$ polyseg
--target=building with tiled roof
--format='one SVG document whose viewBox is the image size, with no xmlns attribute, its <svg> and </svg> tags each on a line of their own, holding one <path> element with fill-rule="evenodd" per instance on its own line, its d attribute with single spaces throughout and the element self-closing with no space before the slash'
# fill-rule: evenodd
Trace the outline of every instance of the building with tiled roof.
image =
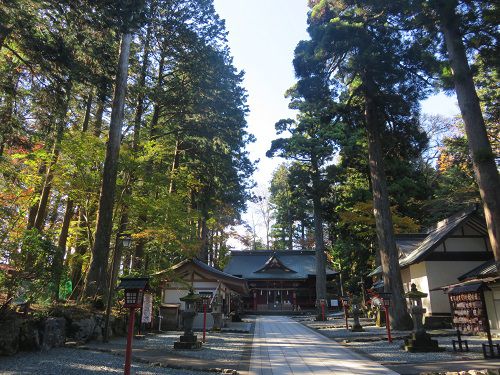
<svg viewBox="0 0 500 375">
<path fill-rule="evenodd" d="M 476 208 L 469 208 L 437 223 L 422 233 L 398 235 L 396 241 L 399 252 L 399 261 L 404 288 L 406 292 L 410 289 L 412 283 L 416 283 L 417 289 L 429 295 L 423 301 L 423 306 L 427 311 L 427 316 L 441 316 L 451 313 L 448 298 L 439 287 L 454 283 L 463 275 L 478 267 L 483 266 L 485 261 L 490 261 L 493 257 L 488 237 L 485 220 L 477 212 Z M 382 273 L 382 267 L 378 267 L 369 274 L 381 279 Z M 383 283 L 379 279 L 377 286 L 383 289 Z"/>
<path fill-rule="evenodd" d="M 248 310 L 263 311 L 282 311 L 314 308 L 316 297 L 315 285 L 316 281 L 316 257 L 314 251 L 295 251 L 232 251 L 227 265 L 223 272 L 245 279 L 249 284 L 250 294 L 245 300 L 245 305 Z M 332 280 L 338 273 L 328 267 L 326 271 L 327 280 Z"/>
</svg>

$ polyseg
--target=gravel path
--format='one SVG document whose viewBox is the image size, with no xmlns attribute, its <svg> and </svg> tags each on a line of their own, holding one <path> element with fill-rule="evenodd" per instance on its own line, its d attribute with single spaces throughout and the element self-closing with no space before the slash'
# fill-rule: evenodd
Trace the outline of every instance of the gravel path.
<svg viewBox="0 0 500 375">
<path fill-rule="evenodd" d="M 122 357 L 100 352 L 67 348 L 54 348 L 47 352 L 28 353 L 24 352 L 11 357 L 0 357 L 0 374 L 5 375 L 87 375 L 98 375 L 123 374 L 124 358 Z M 133 363 L 131 373 L 135 375 L 213 375 L 214 373 L 191 371 L 154 367 L 147 364 L 137 363 Z"/>
<path fill-rule="evenodd" d="M 410 353 L 401 348 L 403 344 L 403 340 L 394 340 L 392 344 L 385 341 L 367 342 L 351 342 L 345 345 L 350 348 L 361 350 L 379 362 L 384 364 L 403 363 L 422 363 L 438 361 L 473 360 L 479 360 L 483 358 L 481 343 L 486 341 L 484 338 L 472 338 L 468 337 L 470 352 L 453 352 L 451 338 L 447 337 L 437 337 L 440 347 L 445 347 L 446 351 L 435 353 Z"/>
<path fill-rule="evenodd" d="M 144 347 L 150 349 L 162 349 L 171 352 L 178 353 L 184 356 L 189 357 L 211 360 L 219 360 L 230 363 L 235 363 L 239 361 L 248 345 L 252 343 L 253 334 L 222 332 L 207 332 L 206 341 L 203 345 L 201 350 L 177 350 L 173 349 L 174 342 L 178 340 L 181 332 L 170 332 L 149 337 L 144 341 Z M 201 332 L 196 332 L 200 341 L 202 337 Z"/>
<path fill-rule="evenodd" d="M 454 352 L 452 346 L 451 340 L 456 338 L 454 330 L 440 330 L 428 331 L 434 337 L 432 338 L 438 340 L 440 346 L 445 348 L 445 352 L 431 353 L 410 353 L 405 351 L 402 347 L 404 343 L 402 338 L 409 335 L 412 331 L 392 331 L 394 340 L 391 344 L 387 342 L 385 327 L 377 327 L 373 325 L 373 321 L 366 319 L 360 319 L 365 331 L 363 332 L 352 332 L 345 329 L 344 321 L 338 318 L 332 319 L 326 322 L 316 322 L 312 317 L 302 317 L 297 320 L 320 333 L 345 345 L 345 346 L 365 353 L 375 360 L 383 364 L 412 363 L 424 363 L 438 361 L 477 360 L 483 359 L 482 348 L 481 343 L 486 343 L 486 338 L 474 336 L 465 336 L 463 338 L 468 340 L 470 352 Z M 350 318 L 348 323 L 352 324 L 352 319 Z"/>
</svg>

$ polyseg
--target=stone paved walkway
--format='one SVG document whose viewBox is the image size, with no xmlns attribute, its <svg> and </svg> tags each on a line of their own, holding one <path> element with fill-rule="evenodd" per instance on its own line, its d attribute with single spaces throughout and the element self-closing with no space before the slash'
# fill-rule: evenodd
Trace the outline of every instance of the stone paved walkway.
<svg viewBox="0 0 500 375">
<path fill-rule="evenodd" d="M 374 375 L 382 374 L 392 375 L 397 373 L 350 350 L 289 318 L 280 316 L 260 316 L 256 322 L 249 375 L 280 375 L 291 374 L 306 375 L 317 374 Z"/>
</svg>

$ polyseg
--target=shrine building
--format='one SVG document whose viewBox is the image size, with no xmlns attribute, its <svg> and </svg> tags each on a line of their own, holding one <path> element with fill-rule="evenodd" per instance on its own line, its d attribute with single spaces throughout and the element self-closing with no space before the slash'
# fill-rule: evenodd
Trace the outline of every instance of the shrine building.
<svg viewBox="0 0 500 375">
<path fill-rule="evenodd" d="M 441 317 L 449 317 L 451 312 L 449 298 L 442 290 L 441 286 L 456 283 L 458 279 L 465 278 L 464 274 L 492 259 L 493 255 L 488 237 L 485 220 L 478 213 L 475 207 L 471 207 L 455 214 L 437 223 L 422 233 L 396 235 L 396 241 L 399 252 L 399 262 L 401 269 L 401 275 L 405 292 L 409 291 L 412 283 L 421 291 L 429 295 L 423 299 L 423 306 L 426 310 L 426 323 L 435 320 L 439 321 Z M 382 268 L 378 267 L 369 275 L 381 278 Z M 374 285 L 375 288 L 383 289 L 383 282 L 380 278 Z"/>
<path fill-rule="evenodd" d="M 225 273 L 244 279 L 248 282 L 250 293 L 243 299 L 245 311 L 288 311 L 314 309 L 316 298 L 316 257 L 314 251 L 272 251 L 258 250 L 256 251 L 232 251 L 227 265 L 224 269 Z M 327 281 L 333 280 L 338 273 L 327 267 L 326 272 Z"/>
</svg>

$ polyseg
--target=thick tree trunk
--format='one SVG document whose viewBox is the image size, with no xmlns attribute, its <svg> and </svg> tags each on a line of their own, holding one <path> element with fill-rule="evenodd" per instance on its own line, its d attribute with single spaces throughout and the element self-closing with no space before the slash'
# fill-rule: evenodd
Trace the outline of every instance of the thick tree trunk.
<svg viewBox="0 0 500 375">
<path fill-rule="evenodd" d="M 59 293 L 59 288 L 63 269 L 63 265 L 66 252 L 66 246 L 71 220 L 74 214 L 74 201 L 68 197 L 67 202 L 66 209 L 59 237 L 56 254 L 53 261 L 52 267 L 53 277 L 53 281 L 55 285 L 54 296 L 54 300 L 58 301 Z"/>
<path fill-rule="evenodd" d="M 373 92 L 374 91 L 369 89 L 365 89 L 365 117 L 368 139 L 368 148 L 370 172 L 372 187 L 376 231 L 379 244 L 384 284 L 384 292 L 390 293 L 391 303 L 390 312 L 391 324 L 394 329 L 408 329 L 412 327 L 412 322 L 407 310 L 406 300 L 405 300 L 397 250 L 395 240 L 384 166 L 380 138 L 380 133 L 383 127 L 379 123 L 378 117 L 376 111 L 376 106 L 372 96 L 368 91 Z"/>
<path fill-rule="evenodd" d="M 94 245 L 92 249 L 92 256 L 90 265 L 85 282 L 83 297 L 92 298 L 106 294 L 108 260 L 112 228 L 113 212 L 116 184 L 122 124 L 124 115 L 124 109 L 128 72 L 130 49 L 132 38 L 132 33 L 125 33 L 122 36 L 113 102 L 112 108 L 108 142 L 106 152 L 99 204 L 97 224 Z"/>
<path fill-rule="evenodd" d="M 116 284 L 120 267 L 121 260 L 123 255 L 123 245 L 121 239 L 123 235 L 127 230 L 128 222 L 129 218 L 128 213 L 128 207 L 124 207 L 121 217 L 118 231 L 116 235 L 115 241 L 115 245 L 114 249 L 113 258 L 110 275 L 111 275 L 110 284 L 114 287 Z"/>
<path fill-rule="evenodd" d="M 459 18 L 455 10 L 456 2 L 439 0 L 436 7 L 438 12 L 451 67 L 459 106 L 465 126 L 470 153 L 472 158 L 476 181 L 479 187 L 481 197 L 491 245 L 497 264 L 497 268 L 500 273 L 500 179 L 491 146 L 488 139 L 486 128 L 475 87 L 472 74 L 468 62 L 461 32 L 459 26 Z"/>
<path fill-rule="evenodd" d="M 326 260 L 323 230 L 323 221 L 320 190 L 320 172 L 316 158 L 313 156 L 311 159 L 312 174 L 313 206 L 314 228 L 316 265 L 316 303 L 318 310 L 318 314 L 317 319 L 322 319 L 321 311 L 320 300 L 326 300 Z"/>
</svg>

